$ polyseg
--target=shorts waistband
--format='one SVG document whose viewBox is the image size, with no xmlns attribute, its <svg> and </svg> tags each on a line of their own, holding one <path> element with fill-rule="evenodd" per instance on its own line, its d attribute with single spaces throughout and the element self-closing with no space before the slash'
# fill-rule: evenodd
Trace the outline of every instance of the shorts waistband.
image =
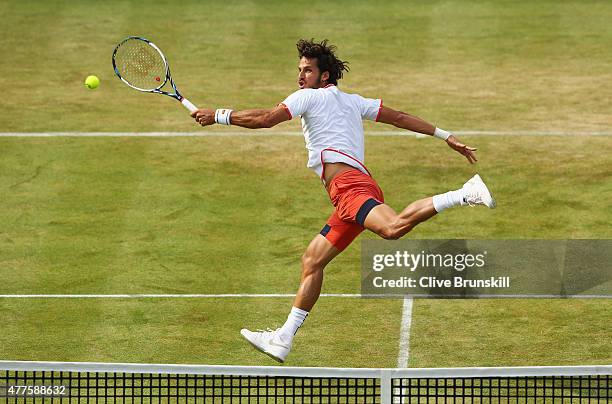
<svg viewBox="0 0 612 404">
<path fill-rule="evenodd" d="M 360 170 L 356 168 L 352 168 L 344 171 L 343 171 L 335 176 L 330 182 L 329 186 L 331 187 L 333 184 L 335 182 L 341 178 L 355 173 L 355 172 L 361 175 L 368 176 Z"/>
</svg>

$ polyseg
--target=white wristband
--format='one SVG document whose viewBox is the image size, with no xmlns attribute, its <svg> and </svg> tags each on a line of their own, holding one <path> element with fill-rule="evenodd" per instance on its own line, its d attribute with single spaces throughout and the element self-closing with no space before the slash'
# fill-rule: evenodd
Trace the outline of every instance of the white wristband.
<svg viewBox="0 0 612 404">
<path fill-rule="evenodd" d="M 228 109 L 217 109 L 215 113 L 215 121 L 217 124 L 230 125 L 231 125 L 230 120 L 232 111 L 234 110 Z"/>
<path fill-rule="evenodd" d="M 445 141 L 453 134 L 439 128 L 435 128 L 434 134 L 433 136 L 441 139 Z"/>
</svg>

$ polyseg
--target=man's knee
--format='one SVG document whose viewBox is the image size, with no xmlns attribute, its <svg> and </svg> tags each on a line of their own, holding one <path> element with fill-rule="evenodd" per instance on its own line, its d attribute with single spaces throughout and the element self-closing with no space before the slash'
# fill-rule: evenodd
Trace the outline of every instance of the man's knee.
<svg viewBox="0 0 612 404">
<path fill-rule="evenodd" d="M 390 240 L 396 240 L 400 238 L 404 235 L 411 230 L 412 226 L 410 224 L 402 223 L 397 219 L 393 219 L 387 223 L 382 227 L 378 233 L 378 235 L 385 239 Z"/>
<path fill-rule="evenodd" d="M 399 238 L 399 233 L 396 228 L 390 225 L 383 227 L 378 234 L 384 239 L 389 240 L 395 240 Z"/>
<path fill-rule="evenodd" d="M 305 272 L 313 272 L 324 269 L 324 265 L 321 259 L 308 251 L 303 254 L 301 259 L 302 265 L 302 270 Z"/>
<path fill-rule="evenodd" d="M 366 218 L 364 222 L 364 226 L 381 237 L 388 240 L 394 240 L 400 238 L 405 232 L 399 216 L 387 205 L 380 205 L 375 207 Z"/>
</svg>

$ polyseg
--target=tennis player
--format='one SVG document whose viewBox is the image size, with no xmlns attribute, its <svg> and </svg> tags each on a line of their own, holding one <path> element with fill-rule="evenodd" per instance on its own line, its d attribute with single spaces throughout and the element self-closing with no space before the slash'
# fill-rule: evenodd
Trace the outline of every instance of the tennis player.
<svg viewBox="0 0 612 404">
<path fill-rule="evenodd" d="M 471 178 L 461 188 L 415 201 L 398 213 L 384 202 L 383 193 L 363 161 L 365 157 L 363 119 L 390 124 L 396 127 L 436 137 L 444 141 L 450 148 L 463 155 L 471 163 L 476 162 L 475 149 L 460 142 L 454 135 L 419 118 L 383 105 L 382 100 L 366 98 L 356 94 L 348 94 L 338 89 L 338 82 L 349 67 L 335 55 L 336 48 L 325 40 L 319 43 L 309 40 L 299 40 L 297 44 L 299 55 L 298 89 L 275 108 L 238 111 L 227 109 L 201 109 L 191 114 L 201 126 L 216 124 L 235 125 L 246 128 L 268 128 L 300 116 L 308 154 L 308 166 L 320 177 L 335 209 L 320 232 L 310 243 L 301 259 L 302 268 L 300 285 L 287 320 L 280 329 L 254 332 L 244 329 L 240 332 L 254 347 L 280 362 L 284 362 L 291 349 L 294 337 L 319 297 L 322 285 L 324 267 L 339 254 L 366 228 L 385 239 L 398 239 L 410 231 L 418 224 L 451 207 L 481 205 L 494 208 L 495 202 L 486 186 L 478 175 Z"/>
</svg>

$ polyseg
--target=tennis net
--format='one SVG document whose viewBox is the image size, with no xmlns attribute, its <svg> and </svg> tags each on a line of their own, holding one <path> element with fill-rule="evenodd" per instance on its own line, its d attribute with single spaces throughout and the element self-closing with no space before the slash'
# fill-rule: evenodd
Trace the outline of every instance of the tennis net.
<svg viewBox="0 0 612 404">
<path fill-rule="evenodd" d="M 45 362 L 0 361 L 0 402 L 16 403 L 229 403 L 510 403 L 611 403 L 610 378 L 612 366 L 477 368 L 393 369 L 215 366 Z"/>
</svg>

